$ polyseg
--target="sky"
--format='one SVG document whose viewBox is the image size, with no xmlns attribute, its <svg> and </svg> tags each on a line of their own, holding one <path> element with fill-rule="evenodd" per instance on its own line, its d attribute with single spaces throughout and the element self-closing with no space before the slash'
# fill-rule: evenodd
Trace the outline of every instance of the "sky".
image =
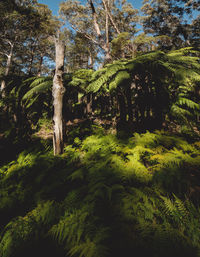
<svg viewBox="0 0 200 257">
<path fill-rule="evenodd" d="M 51 9 L 54 16 L 55 14 L 57 17 L 59 8 L 59 3 L 63 1 L 61 0 L 38 0 L 38 2 L 44 4 L 48 5 L 49 9 Z M 128 0 L 128 2 L 133 3 L 131 4 L 135 7 L 133 8 L 139 9 L 141 7 L 143 0 Z"/>
</svg>

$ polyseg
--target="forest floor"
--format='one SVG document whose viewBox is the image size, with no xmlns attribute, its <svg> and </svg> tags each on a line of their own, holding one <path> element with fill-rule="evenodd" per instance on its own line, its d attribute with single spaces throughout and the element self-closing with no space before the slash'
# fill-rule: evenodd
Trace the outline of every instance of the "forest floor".
<svg viewBox="0 0 200 257">
<path fill-rule="evenodd" d="M 67 124 L 66 144 L 64 148 L 64 153 L 60 156 L 53 156 L 52 145 L 52 126 L 50 122 L 43 121 L 38 131 L 27 144 L 9 142 L 2 136 L 3 147 L 0 156 L 9 156 L 0 167 L 0 233 L 0 249 L 1 257 L 33 257 L 37 256 L 60 257 L 130 257 L 134 256 L 139 257 L 200 257 L 200 251 L 200 154 L 200 138 L 197 134 L 193 135 L 185 135 L 162 130 L 153 132 L 133 133 L 130 137 L 118 134 L 115 129 L 111 129 L 109 121 L 77 119 Z"/>
</svg>

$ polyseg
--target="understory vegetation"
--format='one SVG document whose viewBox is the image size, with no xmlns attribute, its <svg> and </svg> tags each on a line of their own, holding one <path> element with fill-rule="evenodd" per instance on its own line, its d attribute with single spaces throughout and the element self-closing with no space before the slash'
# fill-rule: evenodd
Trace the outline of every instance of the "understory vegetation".
<svg viewBox="0 0 200 257">
<path fill-rule="evenodd" d="M 200 210 L 199 206 L 200 192 L 199 186 L 200 172 L 200 138 L 191 138 L 187 140 L 177 135 L 173 135 L 163 131 L 148 132 L 141 134 L 136 133 L 130 138 L 122 139 L 99 126 L 92 124 L 90 134 L 81 139 L 77 137 L 71 138 L 72 142 L 65 147 L 64 152 L 61 156 L 53 156 L 52 146 L 45 140 L 38 142 L 20 153 L 14 160 L 3 165 L 0 176 L 0 204 L 1 236 L 0 251 L 2 257 L 41 256 L 83 256 L 87 257 L 122 256 L 200 256 Z"/>
<path fill-rule="evenodd" d="M 200 0 L 194 0 L 137 0 L 64 0 L 59 2 L 59 16 L 54 16 L 48 6 L 35 0 L 0 0 L 0 253 L 1 257 L 200 257 L 200 14 Z M 141 9 L 135 9 L 131 3 L 140 5 Z M 45 1 L 55 5 L 60 1 Z"/>
</svg>

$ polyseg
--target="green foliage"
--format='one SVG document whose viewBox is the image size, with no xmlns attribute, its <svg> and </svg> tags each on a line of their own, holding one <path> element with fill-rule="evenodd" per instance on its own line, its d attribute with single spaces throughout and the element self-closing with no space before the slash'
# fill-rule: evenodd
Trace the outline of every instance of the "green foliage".
<svg viewBox="0 0 200 257">
<path fill-rule="evenodd" d="M 199 115 L 199 97 L 196 92 L 200 81 L 199 51 L 188 47 L 166 53 L 161 51 L 157 51 L 139 55 L 130 60 L 121 59 L 105 66 L 104 68 L 93 73 L 87 91 L 95 93 L 100 92 L 105 92 L 116 95 L 119 91 L 126 95 L 126 88 L 131 87 L 130 98 L 134 104 L 134 108 L 140 112 L 144 110 L 148 111 L 152 109 L 149 115 L 158 120 L 158 115 L 174 121 L 178 124 L 182 125 L 184 124 L 190 127 L 197 123 L 196 115 Z"/>
<path fill-rule="evenodd" d="M 55 247 L 54 252 L 59 256 L 82 256 L 86 257 L 131 256 L 136 253 L 142 256 L 198 256 L 200 235 L 199 210 L 198 173 L 200 165 L 199 142 L 188 142 L 182 138 L 158 131 L 154 133 L 135 134 L 129 140 L 120 140 L 114 135 L 103 133 L 97 133 L 87 137 L 83 140 L 76 137 L 71 145 L 66 146 L 64 154 L 59 157 L 54 157 L 47 147 L 46 153 L 32 149 L 22 152 L 15 161 L 9 163 L 1 168 L 0 185 L 0 212 L 1 224 L 0 251 L 2 257 L 11 257 L 26 256 L 28 252 L 32 252 L 36 246 L 45 240 L 49 240 Z M 63 254 L 58 254 L 59 248 L 63 249 Z M 44 252 L 48 250 L 44 243 Z"/>
<path fill-rule="evenodd" d="M 81 89 L 85 91 L 87 86 L 88 86 L 90 80 L 93 73 L 93 70 L 80 69 L 73 73 L 72 78 L 72 79 L 69 84 L 69 85 L 74 86 L 79 88 L 79 90 Z"/>
<path fill-rule="evenodd" d="M 52 88 L 53 82 L 52 77 L 40 77 L 38 78 L 34 78 L 33 82 L 31 83 L 29 87 L 32 88 L 23 96 L 23 100 L 25 100 L 29 99 L 35 95 L 36 94 L 46 93 L 46 92 Z M 26 82 L 24 83 L 29 82 L 29 78 Z"/>
<path fill-rule="evenodd" d="M 131 37 L 131 35 L 127 32 L 123 32 L 119 34 L 118 33 L 117 37 L 112 40 L 111 45 L 111 55 L 116 59 L 118 59 L 122 57 L 123 56 L 127 55 L 131 56 L 130 49 L 128 52 L 128 47 L 131 43 L 130 39 Z"/>
</svg>

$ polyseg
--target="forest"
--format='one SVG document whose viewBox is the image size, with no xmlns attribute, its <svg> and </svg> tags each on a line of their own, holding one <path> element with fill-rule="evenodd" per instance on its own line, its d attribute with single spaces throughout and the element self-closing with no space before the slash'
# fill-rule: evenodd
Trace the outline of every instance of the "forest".
<svg viewBox="0 0 200 257">
<path fill-rule="evenodd" d="M 200 4 L 199 0 L 144 0 L 140 9 L 134 9 L 134 1 L 124 0 L 64 0 L 59 3 L 59 16 L 54 16 L 48 6 L 40 3 L 36 0 L 0 0 L 0 7 L 0 257 L 163 257 L 200 257 Z"/>
</svg>

